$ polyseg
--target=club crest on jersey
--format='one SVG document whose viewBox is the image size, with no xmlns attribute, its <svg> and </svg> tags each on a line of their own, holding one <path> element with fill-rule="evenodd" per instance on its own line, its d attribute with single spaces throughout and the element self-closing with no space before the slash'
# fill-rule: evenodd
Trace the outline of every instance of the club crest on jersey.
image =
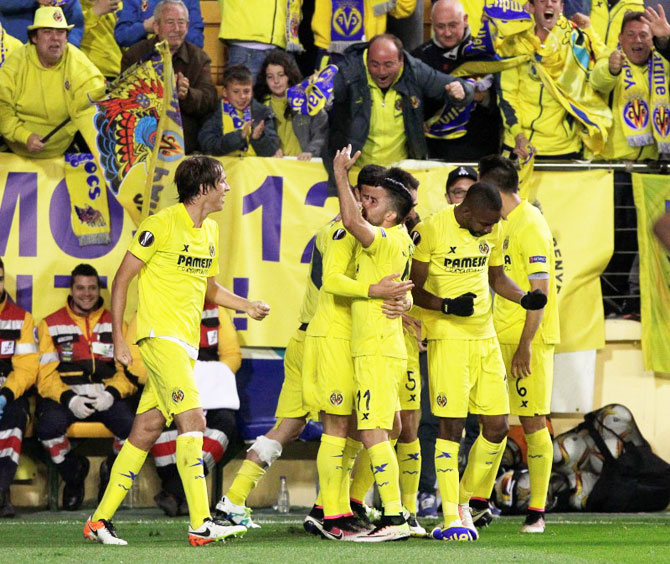
<svg viewBox="0 0 670 564">
<path fill-rule="evenodd" d="M 479 245 L 479 250 L 481 254 L 486 255 L 488 254 L 490 249 L 488 243 L 484 242 L 481 242 Z"/>
<path fill-rule="evenodd" d="M 346 235 L 346 230 L 342 228 L 338 228 L 333 234 L 332 239 L 334 240 L 338 240 L 343 239 Z"/>
<path fill-rule="evenodd" d="M 343 400 L 343 395 L 340 391 L 335 391 L 330 395 L 329 399 L 330 403 L 334 406 L 338 406 L 342 404 Z"/>
<path fill-rule="evenodd" d="M 438 406 L 444 408 L 447 404 L 447 398 L 445 394 L 443 393 L 439 393 L 436 398 L 436 402 Z"/>
<path fill-rule="evenodd" d="M 178 388 L 174 388 L 171 395 L 172 400 L 174 403 L 178 403 L 182 402 L 185 396 L 184 391 Z"/>
<path fill-rule="evenodd" d="M 400 98 L 398 98 L 395 103 L 395 110 L 397 111 L 401 111 L 402 109 L 402 99 Z"/>
<path fill-rule="evenodd" d="M 506 237 L 504 240 L 502 247 L 502 250 L 505 251 L 508 249 L 509 245 L 509 237 Z"/>
<path fill-rule="evenodd" d="M 418 245 L 420 243 L 421 239 L 421 234 L 417 231 L 413 231 L 410 236 L 414 244 L 414 245 Z"/>
<path fill-rule="evenodd" d="M 139 244 L 144 247 L 148 247 L 152 245 L 155 239 L 154 234 L 146 230 L 139 234 L 138 240 Z"/>
<path fill-rule="evenodd" d="M 215 252 L 216 252 L 214 244 L 210 244 L 209 247 L 209 253 L 212 258 L 216 257 L 215 256 Z"/>
</svg>

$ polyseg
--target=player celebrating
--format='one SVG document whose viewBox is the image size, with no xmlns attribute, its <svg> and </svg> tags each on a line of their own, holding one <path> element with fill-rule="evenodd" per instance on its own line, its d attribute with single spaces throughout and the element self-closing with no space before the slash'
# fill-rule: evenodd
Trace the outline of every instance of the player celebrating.
<svg viewBox="0 0 670 564">
<path fill-rule="evenodd" d="M 214 276 L 218 274 L 218 224 L 206 216 L 222 209 L 225 194 L 229 189 L 223 167 L 215 159 L 196 155 L 181 162 L 175 174 L 179 203 L 145 219 L 141 224 L 116 274 L 112 287 L 112 309 L 114 352 L 116 360 L 127 366 L 131 363 L 131 352 L 121 333 L 129 283 L 139 273 L 138 290 L 137 337 L 141 355 L 148 372 L 148 380 L 141 398 L 131 432 L 111 470 L 110 480 L 99 506 L 83 527 L 85 537 L 103 544 L 124 545 L 128 543 L 117 536 L 111 519 L 140 471 L 149 450 L 166 425 L 174 418 L 178 429 L 176 452 L 178 469 L 185 493 L 190 515 L 188 538 L 190 545 L 203 545 L 247 532 L 244 526 L 228 526 L 210 517 L 202 454 L 205 420 L 193 374 L 193 367 L 198 355 L 201 313 L 205 299 L 227 308 L 245 311 L 252 319 L 261 320 L 269 313 L 269 306 L 261 301 L 250 301 L 232 293 L 217 283 Z"/>
<path fill-rule="evenodd" d="M 505 298 L 495 298 L 493 319 L 509 381 L 510 414 L 519 415 L 528 447 L 528 465 L 530 481 L 530 500 L 526 518 L 521 531 L 528 533 L 543 533 L 545 528 L 544 511 L 553 458 L 552 440 L 548 430 L 545 416 L 549 414 L 553 379 L 554 346 L 560 341 L 553 238 L 547 222 L 537 208 L 519 197 L 517 170 L 509 159 L 494 155 L 482 158 L 479 164 L 480 179 L 498 187 L 502 201 L 502 213 L 505 218 L 503 249 L 505 273 L 523 289 L 528 291 L 539 290 L 547 295 L 548 301 L 544 310 L 524 310 Z M 490 496 L 495 474 L 484 497 Z"/>
<path fill-rule="evenodd" d="M 482 182 L 471 185 L 461 205 L 446 207 L 418 225 L 412 235 L 416 247 L 411 273 L 415 303 L 425 309 L 423 319 L 428 337 L 428 361 L 431 410 L 440 420 L 435 452 L 435 464 L 442 500 L 445 529 L 440 533 L 444 539 L 476 540 L 477 536 L 468 504 L 472 493 L 496 462 L 508 430 L 507 416 L 509 412 L 504 365 L 492 321 L 489 282 L 496 293 L 529 309 L 541 309 L 547 298 L 540 290 L 527 294 L 503 273 L 502 242 L 499 223 L 502 203 L 497 189 Z M 458 475 L 458 459 L 459 443 L 468 411 L 479 414 L 483 431 L 473 445 L 459 488 Z"/>
<path fill-rule="evenodd" d="M 388 319 L 382 311 L 382 302 L 377 299 L 354 298 L 351 308 L 352 321 L 351 352 L 354 359 L 354 373 L 356 392 L 357 425 L 363 445 L 367 450 L 384 507 L 384 514 L 378 526 L 367 534 L 357 536 L 354 540 L 358 542 L 376 542 L 405 539 L 410 535 L 409 527 L 402 513 L 397 460 L 389 439 L 398 402 L 398 385 L 405 374 L 407 358 L 400 318 Z M 356 252 L 355 277 L 362 282 L 377 280 L 392 273 L 401 272 L 403 281 L 408 278 L 413 245 L 402 222 L 412 207 L 412 199 L 406 188 L 399 182 L 386 178 L 381 181 L 379 186 L 364 186 L 361 195 L 363 217 L 350 189 L 347 173 L 360 154 L 351 155 L 351 145 L 337 152 L 334 162 L 334 170 L 344 227 L 361 243 Z"/>
</svg>

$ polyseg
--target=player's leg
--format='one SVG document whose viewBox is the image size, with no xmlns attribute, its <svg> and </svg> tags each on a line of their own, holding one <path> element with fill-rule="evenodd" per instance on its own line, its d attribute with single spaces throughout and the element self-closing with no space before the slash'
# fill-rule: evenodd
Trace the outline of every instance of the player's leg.
<svg viewBox="0 0 670 564">
<path fill-rule="evenodd" d="M 27 398 L 23 395 L 7 404 L 0 420 L 0 518 L 7 518 L 14 517 L 15 511 L 11 503 L 9 489 L 15 475 L 21 451 L 22 441 L 27 424 L 29 409 Z"/>
<path fill-rule="evenodd" d="M 464 528 L 459 513 L 459 495 L 458 452 L 468 408 L 468 399 L 470 387 L 469 353 L 471 341 L 443 340 L 428 340 L 428 364 L 430 403 L 432 413 L 439 418 L 438 433 L 435 445 L 434 461 L 439 490 L 442 500 L 443 524 L 441 534 L 445 539 L 474 540 L 477 536 Z"/>
<path fill-rule="evenodd" d="M 479 413 L 482 426 L 482 431 L 474 443 L 468 457 L 468 462 L 460 483 L 459 498 L 461 517 L 467 521 L 467 527 L 473 523 L 469 503 L 474 491 L 493 473 L 497 472 L 509 427 L 508 421 L 509 405 L 504 364 L 496 337 L 472 342 L 469 360 L 473 381 L 470 397 L 469 408 L 472 413 Z"/>
<path fill-rule="evenodd" d="M 551 437 L 547 427 L 546 416 L 550 411 L 553 371 L 554 346 L 535 342 L 532 346 L 531 365 L 531 375 L 523 379 L 515 379 L 510 382 L 510 403 L 511 413 L 518 415 L 523 428 L 528 448 L 527 454 L 531 494 L 526 519 L 520 531 L 530 533 L 543 533 L 545 528 L 544 512 L 553 459 L 553 449 Z"/>
<path fill-rule="evenodd" d="M 161 490 L 154 496 L 154 500 L 167 516 L 174 517 L 179 513 L 180 498 L 185 499 L 183 488 L 177 468 L 176 451 L 177 427 L 173 424 L 161 433 L 150 450 L 161 485 Z"/>
<path fill-rule="evenodd" d="M 358 542 L 376 542 L 405 539 L 409 537 L 409 527 L 403 515 L 400 494 L 398 461 L 389 439 L 398 405 L 398 384 L 402 374 L 406 369 L 406 360 L 387 357 L 370 357 L 355 357 L 356 407 L 358 429 L 364 446 L 368 453 L 373 473 L 384 508 L 384 514 L 375 529 L 354 539 Z"/>
<path fill-rule="evenodd" d="M 115 513 L 133 484 L 145 460 L 151 446 L 160 434 L 165 424 L 165 417 L 157 408 L 151 408 L 146 411 L 136 414 L 130 434 L 124 444 L 111 469 L 109 482 L 98 507 L 86 523 L 84 530 L 85 537 L 103 544 L 128 544 L 118 537 L 111 521 Z M 148 382 L 142 397 L 148 403 L 152 394 L 151 388 Z M 142 409 L 142 402 L 138 409 Z"/>
<path fill-rule="evenodd" d="M 217 517 L 224 518 L 236 525 L 243 525 L 249 528 L 260 528 L 251 518 L 251 510 L 245 505 L 249 495 L 274 461 L 280 456 L 285 446 L 297 439 L 305 427 L 307 414 L 303 406 L 302 366 L 303 362 L 305 331 L 300 329 L 289 341 L 285 352 L 284 363 L 284 380 L 280 393 L 276 410 L 277 424 L 267 433 L 259 437 L 247 451 L 247 455 L 230 488 L 217 504 L 216 511 Z"/>
</svg>

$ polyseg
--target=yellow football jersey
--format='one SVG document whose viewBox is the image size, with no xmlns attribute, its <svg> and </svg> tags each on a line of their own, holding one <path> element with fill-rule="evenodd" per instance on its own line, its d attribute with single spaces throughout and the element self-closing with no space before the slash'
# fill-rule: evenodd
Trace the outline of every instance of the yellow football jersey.
<svg viewBox="0 0 670 564">
<path fill-rule="evenodd" d="M 474 314 L 469 317 L 446 315 L 440 311 L 424 309 L 422 317 L 428 339 L 487 339 L 495 336 L 491 310 L 491 300 L 488 277 L 489 266 L 502 266 L 502 240 L 500 223 L 496 224 L 490 234 L 480 237 L 473 236 L 469 231 L 458 224 L 454 214 L 454 205 L 437 212 L 415 227 L 413 238 L 416 245 L 414 260 L 429 263 L 428 274 L 424 287 L 429 292 L 441 298 L 455 298 L 467 292 L 475 292 Z"/>
<path fill-rule="evenodd" d="M 351 347 L 353 357 L 372 355 L 406 359 L 407 355 L 404 340 L 401 318 L 389 319 L 382 313 L 381 306 L 384 300 L 369 298 L 354 298 L 352 304 L 352 338 Z M 355 263 L 355 276 L 357 280 L 368 285 L 376 283 L 387 275 L 400 272 L 403 280 L 408 280 L 414 246 L 403 224 L 388 228 L 375 227 L 375 235 L 372 243 L 367 249 L 357 244 Z"/>
<path fill-rule="evenodd" d="M 148 217 L 140 224 L 128 250 L 145 263 L 139 274 L 138 287 L 139 300 L 137 322 L 137 340 L 147 337 L 171 337 L 181 340 L 197 350 L 199 346 L 201 314 L 203 308 L 208 277 L 218 275 L 218 225 L 213 219 L 206 219 L 200 228 L 195 228 L 191 219 L 183 204 L 176 204 Z"/>
<path fill-rule="evenodd" d="M 547 344 L 556 344 L 560 342 L 560 336 L 555 273 L 555 263 L 553 239 L 549 226 L 539 210 L 527 201 L 523 201 L 509 215 L 503 226 L 504 235 L 503 248 L 505 273 L 524 291 L 530 290 L 529 275 L 544 272 L 550 274 L 548 300 L 540 327 L 534 339 Z M 526 312 L 521 306 L 497 295 L 494 301 L 494 324 L 500 343 L 519 344 L 526 317 Z"/>
<path fill-rule="evenodd" d="M 331 292 L 332 278 L 343 275 L 353 281 L 354 273 L 354 253 L 357 246 L 357 241 L 344 227 L 340 219 L 331 223 L 317 233 L 317 247 L 320 247 L 323 255 L 323 278 L 324 284 L 318 295 L 318 303 L 315 314 L 307 330 L 308 335 L 315 336 L 343 338 L 349 340 L 351 336 L 351 298 L 335 292 Z M 362 297 L 367 295 L 367 287 L 357 294 Z M 362 287 L 360 283 L 356 286 Z"/>
</svg>

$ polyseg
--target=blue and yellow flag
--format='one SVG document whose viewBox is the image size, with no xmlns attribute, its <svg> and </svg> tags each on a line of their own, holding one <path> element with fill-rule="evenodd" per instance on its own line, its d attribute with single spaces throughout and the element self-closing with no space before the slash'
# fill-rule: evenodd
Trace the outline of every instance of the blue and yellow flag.
<svg viewBox="0 0 670 564">
<path fill-rule="evenodd" d="M 663 248 L 653 233 L 653 226 L 663 214 L 670 211 L 670 187 L 666 176 L 654 175 L 633 174 L 633 187 L 635 203 L 637 211 L 637 228 L 640 263 L 641 312 L 642 334 L 642 349 L 645 369 L 658 372 L 670 373 L 670 253 Z"/>
</svg>

